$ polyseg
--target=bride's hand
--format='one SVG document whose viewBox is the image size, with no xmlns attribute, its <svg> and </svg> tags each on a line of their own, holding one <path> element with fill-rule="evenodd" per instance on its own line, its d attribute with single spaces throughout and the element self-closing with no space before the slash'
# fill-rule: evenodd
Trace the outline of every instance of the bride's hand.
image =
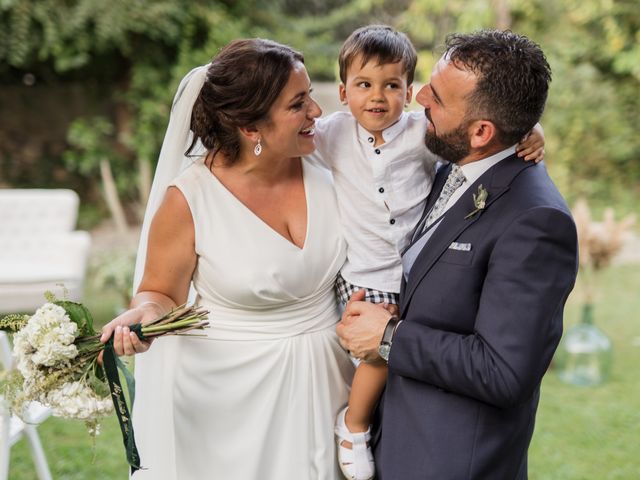
<svg viewBox="0 0 640 480">
<path fill-rule="evenodd" d="M 102 329 L 102 333 L 100 339 L 101 343 L 106 343 L 113 334 L 113 344 L 114 350 L 117 355 L 132 355 L 145 352 L 150 348 L 152 341 L 141 341 L 136 334 L 130 331 L 129 326 L 134 324 L 150 322 L 161 316 L 160 306 L 151 302 L 147 302 L 126 311 L 107 324 Z M 99 361 L 102 362 L 102 352 L 99 357 Z"/>
</svg>

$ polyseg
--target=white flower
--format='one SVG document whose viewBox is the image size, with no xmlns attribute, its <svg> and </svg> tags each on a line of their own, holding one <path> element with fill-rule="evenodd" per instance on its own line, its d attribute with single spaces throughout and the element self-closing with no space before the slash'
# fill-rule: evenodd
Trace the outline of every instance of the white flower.
<svg viewBox="0 0 640 480">
<path fill-rule="evenodd" d="M 60 362 L 65 362 L 77 356 L 78 351 L 74 343 L 78 330 L 77 325 L 71 321 L 63 307 L 50 303 L 46 303 L 31 317 L 24 328 L 15 334 L 14 341 L 14 354 L 17 360 L 18 367 L 26 378 L 29 367 L 27 358 L 36 365 L 52 366 Z"/>
<path fill-rule="evenodd" d="M 110 397 L 98 397 L 95 393 L 89 386 L 82 382 L 78 381 L 74 382 L 67 382 L 57 389 L 47 393 L 45 403 L 52 408 L 54 415 L 66 418 L 86 420 L 91 420 L 101 416 L 105 416 L 109 414 L 113 411 L 113 404 Z"/>
<path fill-rule="evenodd" d="M 27 336 L 25 327 L 14 334 L 13 340 L 14 350 L 14 355 L 21 356 L 33 353 L 35 351 L 29 342 Z"/>
<path fill-rule="evenodd" d="M 46 392 L 43 387 L 47 382 L 47 378 L 45 374 L 33 364 L 31 364 L 30 370 L 27 375 L 21 372 L 24 378 L 23 387 L 23 391 L 26 397 L 33 400 L 40 400 Z"/>
<path fill-rule="evenodd" d="M 35 350 L 28 340 L 25 328 L 15 333 L 13 339 L 13 355 L 16 361 L 16 366 L 24 378 L 28 378 L 36 373 L 37 367 L 33 362 L 32 357 Z"/>
</svg>

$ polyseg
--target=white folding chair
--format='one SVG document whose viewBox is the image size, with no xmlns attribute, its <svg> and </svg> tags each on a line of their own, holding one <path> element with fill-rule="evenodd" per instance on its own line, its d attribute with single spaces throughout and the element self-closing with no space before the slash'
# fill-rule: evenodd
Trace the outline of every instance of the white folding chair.
<svg viewBox="0 0 640 480">
<path fill-rule="evenodd" d="M 36 402 L 30 403 L 24 416 L 25 421 L 10 413 L 1 396 L 0 397 L 0 480 L 8 480 L 11 447 L 24 436 L 29 445 L 39 480 L 51 480 L 52 478 L 49 468 L 36 427 L 52 414 L 49 409 Z M 0 366 L 7 370 L 12 368 L 11 346 L 5 332 L 0 331 Z"/>
</svg>

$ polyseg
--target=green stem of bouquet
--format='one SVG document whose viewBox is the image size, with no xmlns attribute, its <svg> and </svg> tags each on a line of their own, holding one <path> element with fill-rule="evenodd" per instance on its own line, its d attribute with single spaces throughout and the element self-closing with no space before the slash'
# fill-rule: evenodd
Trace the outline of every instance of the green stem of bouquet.
<svg viewBox="0 0 640 480">
<path fill-rule="evenodd" d="M 185 319 L 167 324 L 142 327 L 142 332 L 144 335 L 151 334 L 159 332 L 165 332 L 174 330 L 181 329 L 185 327 L 193 326 L 201 323 L 200 317 L 195 316 Z"/>
<path fill-rule="evenodd" d="M 153 323 L 147 326 L 143 326 L 140 330 L 144 336 L 156 336 L 170 332 L 175 332 L 177 333 L 194 329 L 202 329 L 209 325 L 207 321 L 202 320 L 203 316 L 200 314 L 195 314 L 179 320 L 161 324 Z M 86 336 L 77 338 L 75 343 L 79 350 L 81 356 L 90 356 L 100 352 L 104 349 L 104 344 L 99 341 L 101 334 Z"/>
</svg>

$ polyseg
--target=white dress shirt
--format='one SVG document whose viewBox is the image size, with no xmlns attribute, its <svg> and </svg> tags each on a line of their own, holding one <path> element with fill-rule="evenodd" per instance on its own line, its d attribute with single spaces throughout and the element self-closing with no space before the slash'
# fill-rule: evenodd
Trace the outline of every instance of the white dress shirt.
<svg viewBox="0 0 640 480">
<path fill-rule="evenodd" d="M 386 292 L 399 293 L 402 274 L 401 253 L 409 244 L 412 232 L 423 213 L 425 202 L 432 185 L 437 157 L 427 149 L 424 142 L 427 120 L 423 112 L 404 112 L 398 122 L 382 132 L 385 144 L 374 147 L 374 136 L 357 123 L 353 115 L 347 112 L 337 112 L 316 122 L 316 151 L 309 158 L 324 165 L 332 171 L 333 175 L 343 233 L 347 244 L 347 259 L 341 271 L 343 278 L 352 284 Z"/>
<path fill-rule="evenodd" d="M 464 192 L 470 188 L 480 176 L 500 161 L 514 154 L 516 150 L 516 144 L 506 149 L 484 159 L 473 162 L 460 166 L 462 171 L 465 176 L 465 180 L 460 187 L 458 187 L 448 200 L 443 213 L 445 213 L 460 199 Z M 424 247 L 428 248 L 427 243 L 429 239 L 438 227 L 444 217 L 444 214 L 440 220 L 436 223 L 405 252 L 402 258 L 402 262 L 405 279 L 408 279 L 410 272 L 417 257 Z"/>
<path fill-rule="evenodd" d="M 516 150 L 516 145 L 512 146 L 489 157 L 460 166 L 466 180 L 451 196 L 448 201 L 445 208 L 445 212 L 451 208 L 463 194 L 467 190 L 471 187 L 479 177 L 495 164 L 511 155 L 515 154 Z"/>
</svg>

